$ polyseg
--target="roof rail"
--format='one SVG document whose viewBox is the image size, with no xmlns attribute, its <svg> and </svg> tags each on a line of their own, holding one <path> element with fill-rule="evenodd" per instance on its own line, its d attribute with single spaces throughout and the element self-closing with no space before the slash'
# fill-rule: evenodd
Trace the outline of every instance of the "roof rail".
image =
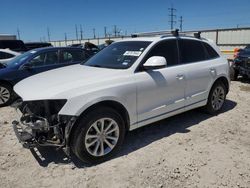
<svg viewBox="0 0 250 188">
<path fill-rule="evenodd" d="M 201 32 L 200 31 L 196 33 L 194 33 L 194 37 L 200 39 L 201 39 Z"/>
<path fill-rule="evenodd" d="M 179 29 L 174 29 L 176 30 L 171 31 L 171 34 L 176 37 L 180 36 L 179 35 Z"/>
</svg>

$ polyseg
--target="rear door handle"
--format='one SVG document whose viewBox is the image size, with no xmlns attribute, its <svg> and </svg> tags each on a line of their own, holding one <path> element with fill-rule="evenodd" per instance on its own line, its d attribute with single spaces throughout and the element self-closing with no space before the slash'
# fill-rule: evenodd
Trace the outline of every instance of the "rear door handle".
<svg viewBox="0 0 250 188">
<path fill-rule="evenodd" d="M 176 79 L 181 80 L 185 79 L 184 78 L 184 75 L 179 74 L 179 75 L 176 76 Z"/>
</svg>

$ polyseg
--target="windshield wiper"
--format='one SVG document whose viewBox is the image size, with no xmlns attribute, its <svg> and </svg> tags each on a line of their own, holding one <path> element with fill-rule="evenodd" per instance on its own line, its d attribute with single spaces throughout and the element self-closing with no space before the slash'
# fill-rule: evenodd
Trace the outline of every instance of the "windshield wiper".
<svg viewBox="0 0 250 188">
<path fill-rule="evenodd" d="M 98 65 L 89 65 L 87 66 L 96 67 L 102 67 L 104 66 Z"/>
</svg>

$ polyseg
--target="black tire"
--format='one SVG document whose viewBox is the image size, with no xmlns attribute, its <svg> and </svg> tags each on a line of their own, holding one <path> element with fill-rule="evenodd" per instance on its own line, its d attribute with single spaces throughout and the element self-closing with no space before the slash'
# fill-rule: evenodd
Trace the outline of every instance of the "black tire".
<svg viewBox="0 0 250 188">
<path fill-rule="evenodd" d="M 0 83 L 0 107 L 4 107 L 10 105 L 13 101 L 13 90 L 11 86 L 7 84 L 3 83 Z M 3 92 L 4 90 L 3 94 L 4 93 L 5 95 L 8 91 L 9 95 L 9 96 L 7 100 L 3 97 L 6 97 L 6 95 L 5 96 L 1 96 L 1 87 Z"/>
<path fill-rule="evenodd" d="M 91 164 L 97 164 L 105 161 L 111 158 L 120 148 L 124 140 L 126 130 L 125 129 L 125 124 L 122 118 L 119 113 L 111 108 L 107 107 L 100 107 L 97 109 L 89 112 L 80 117 L 80 118 L 76 123 L 74 127 L 73 132 L 71 138 L 71 148 L 73 152 L 78 158 L 84 162 Z M 115 146 L 110 152 L 105 155 L 101 156 L 94 156 L 89 152 L 88 151 L 85 143 L 85 139 L 88 131 L 93 124 L 101 118 L 109 118 L 115 121 L 117 124 L 119 128 L 119 137 L 117 142 Z"/>
<path fill-rule="evenodd" d="M 207 103 L 205 107 L 205 111 L 210 114 L 213 115 L 214 115 L 218 114 L 223 107 L 224 103 L 225 103 L 226 95 L 227 94 L 225 85 L 222 82 L 218 81 L 216 82 L 215 82 L 210 91 Z M 212 103 L 213 99 L 213 95 L 215 91 L 218 87 L 222 88 L 224 93 L 223 102 L 223 103 L 219 109 L 215 109 Z"/>
</svg>

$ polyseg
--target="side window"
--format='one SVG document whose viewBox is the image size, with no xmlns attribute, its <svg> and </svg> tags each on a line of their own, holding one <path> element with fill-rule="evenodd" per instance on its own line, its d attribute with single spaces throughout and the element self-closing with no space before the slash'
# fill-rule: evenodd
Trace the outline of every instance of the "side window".
<svg viewBox="0 0 250 188">
<path fill-rule="evenodd" d="M 14 57 L 14 55 L 8 53 L 2 52 L 0 52 L 0 59 L 6 59 Z"/>
<path fill-rule="evenodd" d="M 80 62 L 84 60 L 88 57 L 86 53 L 82 50 L 66 50 L 62 51 L 61 59 L 61 63 L 74 62 Z"/>
<path fill-rule="evenodd" d="M 206 53 L 205 49 L 200 41 L 193 40 L 187 39 L 183 39 L 179 40 L 179 47 L 180 51 L 181 63 L 188 63 L 197 62 L 201 61 L 206 60 Z"/>
<path fill-rule="evenodd" d="M 14 55 L 9 53 L 5 53 L 5 57 L 6 59 L 11 58 L 15 57 L 14 56 Z"/>
<path fill-rule="evenodd" d="M 207 52 L 207 59 L 213 59 L 219 57 L 218 53 L 208 44 L 204 42 L 202 43 L 205 48 Z"/>
<path fill-rule="evenodd" d="M 5 53 L 4 52 L 0 52 L 0 59 L 7 59 L 5 57 Z"/>
<path fill-rule="evenodd" d="M 31 67 L 36 67 L 50 65 L 57 64 L 58 62 L 58 55 L 57 51 L 52 51 L 48 52 L 42 53 L 36 56 L 32 59 L 31 59 L 29 63 L 33 66 Z"/>
<path fill-rule="evenodd" d="M 179 64 L 178 63 L 178 55 L 177 42 L 174 38 L 174 40 L 168 40 L 161 42 L 155 46 L 153 48 L 149 53 L 146 59 L 147 59 L 153 56 L 161 56 L 165 57 L 167 62 L 167 66 L 171 66 Z"/>
</svg>

